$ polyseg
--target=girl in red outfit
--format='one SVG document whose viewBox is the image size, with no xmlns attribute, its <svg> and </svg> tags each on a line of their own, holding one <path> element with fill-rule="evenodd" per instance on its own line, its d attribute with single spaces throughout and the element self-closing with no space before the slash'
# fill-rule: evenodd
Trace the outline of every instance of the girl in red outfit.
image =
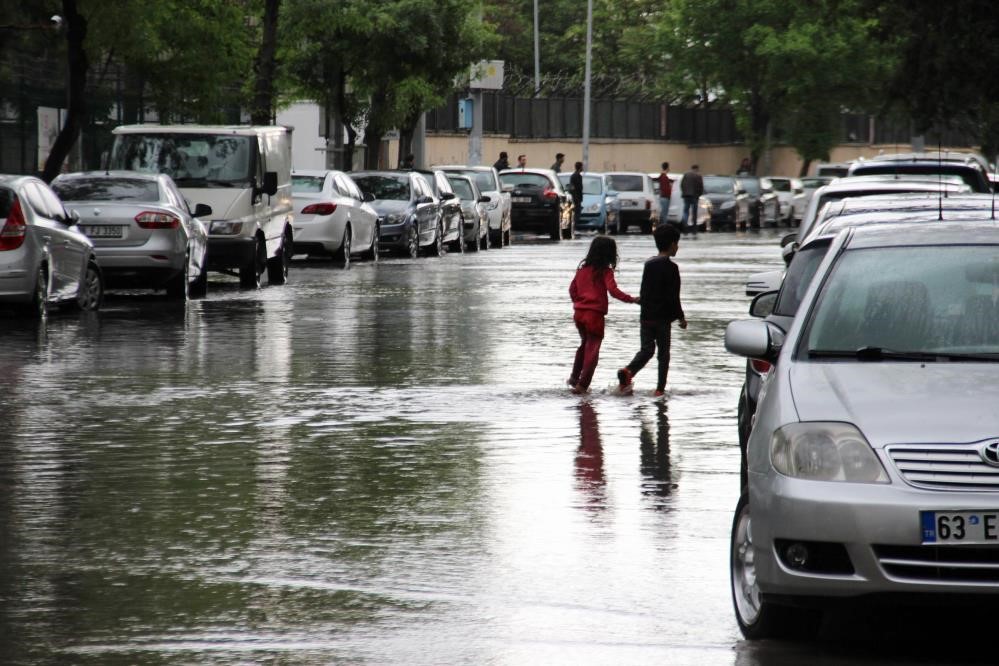
<svg viewBox="0 0 999 666">
<path fill-rule="evenodd" d="M 638 303 L 639 299 L 622 292 L 616 285 L 614 273 L 618 258 L 615 239 L 605 236 L 599 236 L 593 239 L 586 257 L 581 263 L 570 285 L 569 291 L 574 307 L 574 321 L 581 338 L 581 343 L 575 355 L 573 370 L 568 382 L 576 394 L 585 393 L 588 389 L 598 362 L 600 348 L 604 333 L 604 319 L 608 309 L 608 293 L 623 302 Z"/>
</svg>

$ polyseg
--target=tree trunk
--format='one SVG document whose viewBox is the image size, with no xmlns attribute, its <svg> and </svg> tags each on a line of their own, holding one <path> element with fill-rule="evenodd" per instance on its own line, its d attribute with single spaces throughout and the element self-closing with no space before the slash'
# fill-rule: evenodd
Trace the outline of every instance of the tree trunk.
<svg viewBox="0 0 999 666">
<path fill-rule="evenodd" d="M 344 123 L 344 127 L 347 134 L 347 140 L 343 154 L 343 158 L 342 171 L 352 171 L 353 167 L 354 151 L 355 153 L 357 132 L 350 123 Z"/>
<path fill-rule="evenodd" d="M 799 173 L 799 177 L 803 177 L 807 176 L 809 171 L 812 160 L 809 158 L 803 160 L 801 169 Z"/>
<path fill-rule="evenodd" d="M 62 0 L 63 16 L 67 26 L 66 38 L 67 42 L 68 76 L 67 86 L 68 96 L 66 121 L 61 129 L 44 166 L 42 177 L 46 182 L 50 182 L 59 174 L 66 159 L 79 137 L 86 114 L 86 106 L 85 89 L 89 65 L 83 45 L 87 30 L 87 20 L 78 13 L 76 0 Z"/>
<path fill-rule="evenodd" d="M 280 0 L 266 0 L 265 5 L 262 40 L 254 68 L 255 74 L 255 79 L 253 105 L 251 113 L 251 122 L 256 125 L 271 125 L 274 106 L 274 82 L 276 75 L 276 56 L 278 15 Z"/>
</svg>

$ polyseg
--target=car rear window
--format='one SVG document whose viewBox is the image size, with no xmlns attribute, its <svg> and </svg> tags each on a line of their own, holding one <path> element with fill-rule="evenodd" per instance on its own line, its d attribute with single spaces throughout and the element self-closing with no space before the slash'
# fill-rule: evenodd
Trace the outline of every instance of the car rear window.
<svg viewBox="0 0 999 666">
<path fill-rule="evenodd" d="M 640 175 L 625 175 L 615 174 L 608 177 L 610 189 L 622 192 L 640 192 L 644 191 L 644 182 L 647 177 Z"/>
<path fill-rule="evenodd" d="M 506 173 L 501 174 L 500 178 L 503 183 L 519 187 L 525 187 L 542 188 L 549 187 L 553 184 L 546 176 L 539 174 L 519 172 Z"/>
<path fill-rule="evenodd" d="M 318 193 L 322 191 L 325 178 L 324 176 L 315 176 L 293 175 L 291 182 L 293 193 Z"/>
<path fill-rule="evenodd" d="M 703 179 L 705 192 L 713 194 L 731 194 L 734 190 L 732 178 L 720 177 L 706 177 Z"/>
<path fill-rule="evenodd" d="M 583 195 L 598 195 L 602 193 L 602 179 L 598 176 L 583 176 Z M 570 181 L 571 175 L 560 175 L 559 178 L 564 188 L 568 189 L 570 185 Z"/>
<path fill-rule="evenodd" d="M 774 190 L 782 192 L 787 192 L 791 191 L 791 183 L 789 180 L 781 179 L 771 179 L 771 183 Z"/>
<path fill-rule="evenodd" d="M 16 196 L 12 189 L 0 188 L 0 218 L 6 219 L 15 200 Z"/>
<path fill-rule="evenodd" d="M 134 179 L 102 178 L 74 178 L 69 180 L 53 182 L 52 188 L 63 201 L 109 201 L 132 202 L 160 202 L 159 186 L 155 181 Z"/>
</svg>

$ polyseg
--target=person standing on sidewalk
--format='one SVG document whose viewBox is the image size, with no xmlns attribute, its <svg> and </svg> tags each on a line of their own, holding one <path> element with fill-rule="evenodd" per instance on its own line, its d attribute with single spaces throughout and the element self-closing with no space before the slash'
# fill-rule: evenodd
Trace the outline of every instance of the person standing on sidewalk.
<svg viewBox="0 0 999 666">
<path fill-rule="evenodd" d="M 573 203 L 573 217 L 575 225 L 578 226 L 580 222 L 583 200 L 583 179 L 582 177 L 583 163 L 578 161 L 574 164 L 574 171 L 569 180 L 569 188 Z"/>
<path fill-rule="evenodd" d="M 555 161 L 550 168 L 557 173 L 561 173 L 563 162 L 564 164 L 565 154 L 558 152 L 555 156 Z"/>
<path fill-rule="evenodd" d="M 695 164 L 683 176 L 680 183 L 681 194 L 683 201 L 683 210 L 681 222 L 681 228 L 686 234 L 688 221 L 692 213 L 693 218 L 691 226 L 691 232 L 695 238 L 697 234 L 697 206 L 699 197 L 704 194 L 704 188 L 703 179 L 699 172 L 699 166 Z"/>
<path fill-rule="evenodd" d="M 508 159 L 508 155 L 506 151 L 500 151 L 498 160 L 492 166 L 498 171 L 500 171 L 511 168 Z"/>
<path fill-rule="evenodd" d="M 658 397 L 664 395 L 670 361 L 671 329 L 672 322 L 678 320 L 681 329 L 687 329 L 687 324 L 680 300 L 680 277 L 678 268 L 671 258 L 678 252 L 679 233 L 673 226 L 661 225 L 653 232 L 658 254 L 646 262 L 644 267 L 640 293 L 641 312 L 640 317 L 640 349 L 629 365 L 618 370 L 619 389 L 622 393 L 631 392 L 634 375 L 645 366 L 658 348 L 658 374 L 656 388 L 653 395 Z"/>
<path fill-rule="evenodd" d="M 673 183 L 668 174 L 669 166 L 669 162 L 663 162 L 661 166 L 661 172 L 658 178 L 658 182 L 660 202 L 660 216 L 659 220 L 660 224 L 664 224 L 668 222 L 668 214 L 672 192 Z"/>
<path fill-rule="evenodd" d="M 575 355 L 573 368 L 568 382 L 574 394 L 587 393 L 597 365 L 604 332 L 605 316 L 608 310 L 608 293 L 623 302 L 639 303 L 640 299 L 633 297 L 617 288 L 614 273 L 618 258 L 616 244 L 613 238 L 606 236 L 597 236 L 592 241 L 587 254 L 577 270 L 569 288 L 574 310 L 574 322 L 581 339 Z"/>
</svg>

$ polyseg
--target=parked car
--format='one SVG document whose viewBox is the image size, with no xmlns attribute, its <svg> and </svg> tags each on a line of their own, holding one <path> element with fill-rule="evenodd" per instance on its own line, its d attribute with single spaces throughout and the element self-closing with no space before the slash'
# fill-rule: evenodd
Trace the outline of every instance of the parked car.
<svg viewBox="0 0 999 666">
<path fill-rule="evenodd" d="M 620 231 L 624 234 L 630 226 L 639 226 L 642 233 L 651 233 L 660 220 L 660 210 L 659 197 L 647 175 L 639 172 L 608 172 L 607 176 L 609 181 L 608 187 L 618 193 Z"/>
<path fill-rule="evenodd" d="M 474 177 L 456 173 L 449 173 L 447 177 L 460 203 L 463 228 L 463 240 L 470 251 L 486 250 L 490 249 L 489 218 L 486 206 L 492 200 L 487 196 L 481 194 Z"/>
<path fill-rule="evenodd" d="M 969 219 L 984 220 L 992 217 L 991 196 L 981 194 L 958 195 L 942 200 L 927 194 L 915 193 L 850 198 L 826 206 L 827 215 L 803 241 L 801 247 L 791 261 L 786 273 L 781 272 L 773 277 L 774 283 L 766 291 L 776 298 L 770 301 L 773 308 L 762 312 L 760 302 L 766 303 L 766 296 L 761 294 L 752 302 L 751 311 L 777 326 L 782 331 L 789 331 L 795 315 L 815 272 L 837 234 L 845 228 L 906 222 L 938 223 Z M 740 446 L 744 448 L 750 432 L 762 384 L 771 367 L 767 360 L 751 359 L 746 363 L 744 384 L 740 393 L 737 415 Z"/>
<path fill-rule="evenodd" d="M 43 181 L 30 176 L 0 175 L 0 303 L 18 306 L 31 311 L 38 318 L 44 317 L 52 305 L 68 304 L 83 310 L 97 310 L 102 303 L 104 287 L 103 278 L 92 243 L 77 227 L 77 215 L 65 209 L 57 196 Z"/>
<path fill-rule="evenodd" d="M 793 226 L 801 220 L 805 211 L 806 197 L 803 183 L 799 179 L 771 176 L 767 177 L 779 199 L 779 221 L 789 226 Z"/>
<path fill-rule="evenodd" d="M 291 176 L 294 217 L 294 253 L 315 256 L 330 256 L 348 267 L 352 253 L 361 253 L 364 259 L 377 260 L 379 251 L 379 235 L 378 214 L 370 204 L 374 196 L 365 196 L 348 174 L 334 170 L 293 170 Z"/>
<path fill-rule="evenodd" d="M 415 170 L 423 175 L 432 188 L 434 195 L 439 200 L 443 234 L 443 241 L 451 251 L 464 252 L 464 234 L 460 201 L 448 181 L 446 172 L 438 169 L 434 170 Z"/>
<path fill-rule="evenodd" d="M 994 565 L 999 557 L 995 487 L 999 486 L 999 410 L 999 308 L 994 293 L 999 280 L 999 233 L 994 222 L 953 221 L 925 233 L 925 225 L 875 225 L 845 229 L 833 241 L 798 308 L 800 319 L 786 332 L 761 319 L 730 323 L 724 341 L 729 352 L 773 364 L 747 446 L 748 485 L 736 505 L 731 537 L 730 568 L 735 615 L 743 635 L 752 640 L 793 633 L 808 637 L 816 630 L 825 606 L 893 594 L 924 598 L 928 607 L 970 595 L 992 602 L 999 591 Z"/>
<path fill-rule="evenodd" d="M 492 245 L 496 247 L 509 246 L 511 241 L 511 219 L 512 213 L 511 194 L 503 189 L 497 170 L 491 166 L 442 165 L 432 167 L 450 173 L 459 173 L 473 177 L 482 195 L 489 197 L 490 201 L 486 205 L 486 209 L 489 215 L 489 227 Z"/>
<path fill-rule="evenodd" d="M 763 226 L 775 226 L 779 215 L 779 202 L 775 192 L 767 179 L 753 176 L 738 176 L 737 179 L 747 194 L 750 214 L 749 225 L 754 228 L 759 228 Z"/>
<path fill-rule="evenodd" d="M 803 218 L 804 210 L 807 210 L 808 205 L 815 190 L 835 180 L 834 176 L 813 176 L 809 177 L 804 177 L 800 179 L 804 190 L 804 209 L 802 213 L 802 217 L 798 218 L 799 223 Z"/>
<path fill-rule="evenodd" d="M 605 174 L 592 172 L 582 172 L 583 185 L 582 208 L 579 214 L 576 229 L 596 230 L 601 233 L 607 233 L 616 234 L 620 233 L 619 211 L 619 203 L 617 199 L 617 193 L 609 187 L 609 179 Z M 564 172 L 559 174 L 559 178 L 567 193 L 572 172 Z"/>
<path fill-rule="evenodd" d="M 572 200 L 565 191 L 556 173 L 549 169 L 540 169 L 518 168 L 500 172 L 500 180 L 503 185 L 511 188 L 511 220 L 512 228 L 519 231 L 534 231 L 548 234 L 552 240 L 567 239 L 573 238 L 574 232 Z"/>
<path fill-rule="evenodd" d="M 669 210 L 665 211 L 660 210 L 660 223 L 669 223 L 682 232 L 681 224 L 683 209 L 683 202 L 678 185 L 683 175 L 670 173 L 668 177 L 673 183 L 672 195 L 670 199 Z M 714 209 L 711 199 L 706 195 L 702 195 L 698 201 L 696 216 L 697 228 L 701 231 L 713 231 L 718 230 L 711 225 Z M 659 197 L 658 179 L 660 174 L 656 172 L 647 174 L 651 182 L 654 193 Z"/>
<path fill-rule="evenodd" d="M 733 229 L 745 228 L 749 222 L 750 214 L 748 194 L 741 185 L 740 180 L 732 176 L 714 175 L 703 176 L 705 195 L 712 205 L 710 222 L 712 230 Z M 671 199 L 671 210 L 674 205 Z"/>
<path fill-rule="evenodd" d="M 238 271 L 241 287 L 257 288 L 266 267 L 269 284 L 285 284 L 293 249 L 293 222 L 290 175 L 291 165 L 291 129 L 281 126 L 238 126 L 162 125 L 149 124 L 117 127 L 113 131 L 115 138 L 110 157 L 109 169 L 162 173 L 171 176 L 183 195 L 192 201 L 209 204 L 217 215 L 210 221 L 208 261 L 209 269 L 225 272 Z"/>
<path fill-rule="evenodd" d="M 930 151 L 926 152 L 889 154 L 852 162 L 847 175 L 851 176 L 870 175 L 883 175 L 900 176 L 905 174 L 922 175 L 953 175 L 960 176 L 973 192 L 993 192 L 988 173 L 988 165 L 983 158 L 974 153 Z"/>
<path fill-rule="evenodd" d="M 207 292 L 207 227 L 200 218 L 212 215 L 211 206 L 199 203 L 193 211 L 170 177 L 164 174 L 103 171 L 63 174 L 52 181 L 52 188 L 68 210 L 76 212 L 79 217 L 78 228 L 90 238 L 107 287 L 116 288 L 165 290 L 169 298 L 203 297 Z"/>
<path fill-rule="evenodd" d="M 361 171 L 352 173 L 352 178 L 363 194 L 371 196 L 370 204 L 378 214 L 379 246 L 400 251 L 412 258 L 419 256 L 421 248 L 435 256 L 443 256 L 445 252 L 439 202 L 433 193 L 433 189 L 422 174 L 412 171 Z"/>
<path fill-rule="evenodd" d="M 821 177 L 826 177 L 833 178 L 842 177 L 847 175 L 852 162 L 837 162 L 833 163 L 819 163 L 816 167 L 814 176 Z"/>
</svg>

